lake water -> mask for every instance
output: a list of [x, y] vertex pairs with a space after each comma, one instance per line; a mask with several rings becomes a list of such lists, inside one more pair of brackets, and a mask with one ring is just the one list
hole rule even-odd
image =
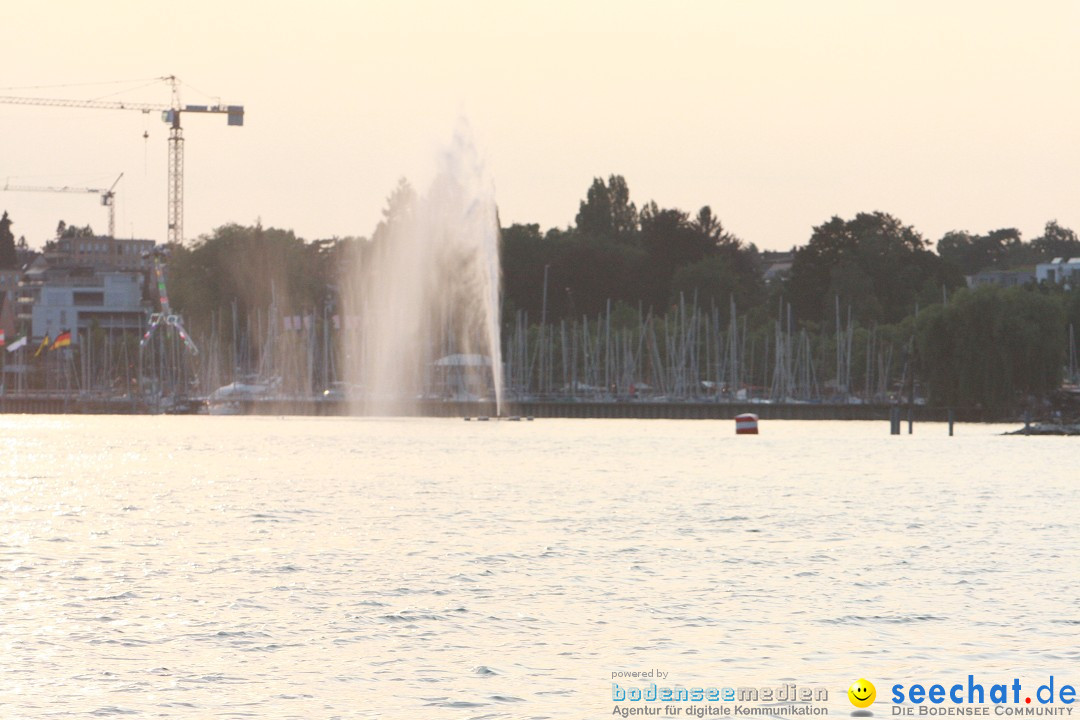
[[1077, 482], [1079, 441], [1074, 438], [1002, 437], [1002, 426], [959, 426], [951, 439], [943, 425], [916, 425], [914, 436], [890, 437], [886, 423], [768, 422], [757, 437], [735, 436], [732, 421], [599, 421], [473, 422], [427, 419], [1, 416], [0, 426], [0, 718], [52, 718], [123, 715], [187, 718], [586, 718], [612, 716], [612, 672], [662, 669], [669, 685], [756, 686], [788, 682], [829, 687], [831, 715], [850, 713], [844, 691], [858, 677], [874, 680], [883, 701], [889, 684], [937, 679], [1043, 682], [1047, 675], [1078, 680], [1080, 601]]

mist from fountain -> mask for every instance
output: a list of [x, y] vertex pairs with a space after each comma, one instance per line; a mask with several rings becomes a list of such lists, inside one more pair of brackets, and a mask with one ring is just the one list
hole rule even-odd
[[404, 181], [397, 188], [371, 241], [356, 253], [351, 276], [343, 279], [346, 316], [354, 319], [355, 327], [346, 333], [347, 379], [355, 388], [354, 410], [369, 415], [413, 414], [420, 399], [494, 400], [497, 414], [502, 410], [502, 365], [499, 335], [499, 229], [493, 184], [480, 159], [467, 124], [461, 123], [439, 161], [437, 172], [426, 194], [418, 195]]

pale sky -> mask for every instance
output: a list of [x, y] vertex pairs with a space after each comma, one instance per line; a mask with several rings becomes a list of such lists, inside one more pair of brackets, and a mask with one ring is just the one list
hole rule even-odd
[[[227, 127], [223, 115], [186, 115], [185, 235], [189, 240], [229, 222], [290, 228], [306, 240], [371, 233], [398, 177], [424, 187], [458, 117], [467, 117], [494, 181], [503, 223], [536, 222], [544, 228], [570, 225], [593, 177], [623, 174], [639, 207], [649, 200], [691, 212], [708, 203], [730, 231], [764, 249], [785, 249], [808, 241], [812, 227], [832, 217], [882, 209], [934, 239], [953, 229], [980, 232], [1013, 225], [1031, 240], [1051, 218], [1080, 232], [1080, 2], [1065, 0], [983, 1], [918, 0], [514, 1], [350, 2], [78, 0], [7, 3], [0, 21], [0, 95], [169, 102], [168, 87], [161, 83], [114, 95], [156, 76], [176, 74], [185, 84], [182, 102], [243, 104], [246, 127]], [[0, 182], [106, 188], [123, 171], [117, 190], [117, 236], [165, 239], [166, 126], [156, 117], [130, 111], [78, 110], [0, 104]], [[94, 196], [3, 192], [0, 203], [33, 247], [52, 236], [59, 219], [105, 232], [108, 216]]]

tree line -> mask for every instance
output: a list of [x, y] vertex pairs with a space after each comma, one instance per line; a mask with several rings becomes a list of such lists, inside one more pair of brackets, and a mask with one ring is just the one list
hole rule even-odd
[[[1080, 241], [1073, 231], [1048, 221], [1044, 234], [1026, 243], [1013, 227], [980, 234], [954, 231], [932, 243], [913, 227], [882, 211], [866, 212], [849, 219], [832, 217], [813, 228], [806, 243], [790, 249], [791, 270], [765, 282], [766, 263], [779, 253], [764, 253], [729, 230], [709, 205], [692, 212], [647, 202], [638, 209], [623, 176], [594, 179], [580, 202], [573, 226], [543, 230], [538, 224], [514, 224], [501, 228], [502, 312], [505, 338], [516, 326], [574, 322], [611, 312], [624, 325], [640, 324], [646, 316], [663, 317], [690, 303], [706, 310], [735, 306], [748, 337], [768, 336], [789, 310], [797, 327], [810, 331], [821, 374], [840, 375], [834, 350], [839, 333], [856, 331], [859, 337], [889, 338], [896, 344], [894, 385], [917, 381], [932, 403], [1002, 409], [1044, 397], [1060, 386], [1069, 358], [1069, 326], [1080, 327], [1080, 290], [1034, 284], [1010, 290], [990, 287], [967, 290], [965, 275], [1030, 266], [1057, 257], [1080, 256]], [[356, 254], [371, 252], [411, 189], [403, 182], [389, 199], [382, 222], [371, 238], [340, 238], [305, 242], [290, 231], [227, 225], [175, 252], [170, 271], [175, 303], [195, 329], [229, 332], [228, 313], [244, 317], [274, 305], [282, 312], [335, 312], [340, 306], [341, 269], [354, 267]], [[855, 372], [872, 360], [853, 360]]]
[[[647, 202], [638, 208], [622, 175], [592, 179], [571, 227], [542, 230], [539, 224], [514, 224], [501, 228], [503, 340], [523, 328], [607, 317], [626, 327], [643, 326], [647, 318], [664, 318], [689, 306], [718, 314], [736, 307], [743, 338], [768, 338], [785, 322], [809, 333], [808, 357], [816, 357], [820, 374], [838, 377], [869, 368], [872, 359], [840, 360], [840, 334], [851, 334], [848, 344], [885, 338], [895, 345], [894, 385], [918, 383], [932, 403], [1000, 409], [1014, 407], [1059, 388], [1070, 361], [1075, 328], [1080, 328], [1080, 289], [1030, 283], [1024, 288], [968, 287], [964, 278], [986, 270], [1020, 269], [1058, 257], [1080, 257], [1080, 238], [1051, 219], [1041, 236], [1025, 242], [1014, 227], [979, 233], [951, 231], [934, 243], [896, 217], [879, 211], [826, 219], [788, 253], [764, 253], [729, 230], [709, 205], [692, 212]], [[342, 288], [350, 281], [345, 273], [382, 241], [412, 190], [404, 180], [389, 198], [382, 222], [370, 238], [354, 237], [306, 241], [287, 230], [229, 224], [172, 251], [168, 276], [172, 302], [195, 334], [215, 333], [227, 340], [261, 314], [328, 316], [342, 312]], [[0, 222], [0, 261], [10, 262], [12, 240], [6, 215]], [[790, 269], [766, 280], [768, 265], [783, 254], [790, 260]]]
[[949, 232], [934, 245], [911, 226], [884, 212], [863, 212], [850, 219], [833, 217], [813, 228], [807, 243], [792, 248], [790, 270], [765, 283], [763, 273], [769, 256], [727, 231], [708, 205], [694, 214], [650, 203], [637, 212], [622, 177], [613, 175], [606, 183], [597, 177], [581, 202], [575, 226], [541, 233], [538, 225], [515, 225], [503, 230], [504, 312], [524, 311], [532, 321], [601, 315], [608, 300], [624, 305], [624, 319], [650, 312], [664, 316], [688, 301], [705, 308], [725, 307], [732, 301], [746, 321], [746, 332], [767, 338], [784, 320], [783, 307], [789, 307], [799, 327], [810, 330], [819, 369], [830, 377], [873, 372], [870, 356], [844, 360], [834, 351], [838, 335], [850, 332], [849, 346], [887, 337], [895, 347], [897, 396], [914, 393], [914, 385], [935, 404], [1003, 410], [1046, 397], [1060, 386], [1069, 361], [1075, 374], [1075, 330], [1080, 328], [1080, 289], [1028, 282], [1016, 289], [987, 286], [968, 289], [966, 277], [990, 270], [1028, 269], [1033, 278], [1035, 263], [1080, 256], [1080, 242], [1074, 232], [1050, 220], [1042, 235], [1026, 243], [1014, 227], [982, 233]]

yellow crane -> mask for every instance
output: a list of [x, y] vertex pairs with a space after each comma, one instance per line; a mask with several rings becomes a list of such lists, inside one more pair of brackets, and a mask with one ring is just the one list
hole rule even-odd
[[180, 103], [179, 90], [180, 82], [174, 75], [160, 78], [171, 85], [171, 104], [135, 103], [120, 101], [55, 99], [0, 96], [0, 103], [60, 107], [118, 110], [133, 110], [145, 113], [160, 112], [163, 121], [170, 125], [168, 144], [168, 192], [167, 215], [167, 242], [180, 244], [183, 240], [183, 134], [180, 117], [187, 113], [226, 114], [228, 126], [243, 126], [244, 108], [239, 105], [184, 105]]
[[99, 195], [101, 204], [109, 208], [108, 223], [108, 237], [115, 237], [115, 188], [124, 174], [120, 174], [109, 189], [93, 188], [85, 188], [65, 186], [58, 187], [54, 186], [11, 185], [10, 180], [4, 186], [3, 191], [55, 192], [62, 193], [86, 193]]

